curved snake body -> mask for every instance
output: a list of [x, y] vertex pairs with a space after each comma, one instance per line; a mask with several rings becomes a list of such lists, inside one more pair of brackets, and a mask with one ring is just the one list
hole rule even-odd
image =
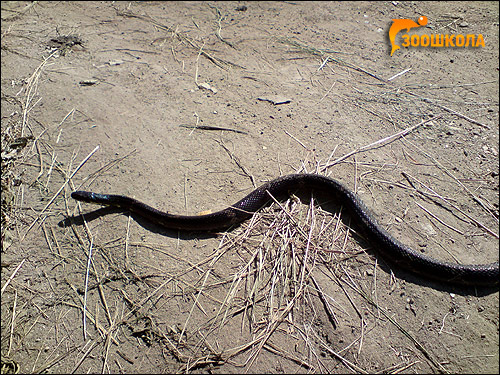
[[271, 196], [276, 197], [288, 196], [292, 191], [319, 190], [332, 196], [349, 211], [353, 218], [362, 229], [368, 240], [386, 260], [407, 271], [436, 280], [454, 284], [481, 286], [497, 286], [499, 279], [499, 263], [476, 265], [465, 265], [443, 262], [420, 253], [401, 243], [380, 226], [371, 212], [356, 194], [341, 183], [328, 177], [315, 174], [292, 174], [275, 179], [261, 186], [233, 205], [220, 211], [206, 215], [194, 216], [175, 215], [160, 211], [132, 198], [119, 195], [96, 194], [92, 192], [76, 191], [71, 194], [72, 198], [80, 201], [116, 207], [132, 212], [168, 229], [174, 229], [192, 231], [218, 231], [226, 229], [250, 218], [254, 213], [272, 202]]

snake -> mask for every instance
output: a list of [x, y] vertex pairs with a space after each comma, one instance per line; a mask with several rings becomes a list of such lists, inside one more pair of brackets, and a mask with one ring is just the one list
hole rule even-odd
[[278, 199], [289, 196], [291, 192], [306, 191], [318, 191], [334, 199], [347, 210], [360, 229], [364, 236], [380, 256], [389, 263], [418, 276], [449, 284], [475, 286], [496, 287], [499, 281], [499, 261], [488, 264], [462, 264], [440, 261], [413, 249], [396, 239], [378, 223], [373, 213], [362, 201], [359, 196], [342, 183], [329, 177], [317, 174], [300, 173], [283, 176], [270, 181], [254, 190], [238, 202], [222, 210], [208, 214], [189, 216], [172, 214], [155, 209], [133, 198], [121, 195], [101, 194], [85, 191], [73, 191], [70, 196], [77, 201], [115, 207], [140, 216], [161, 227], [171, 230], [202, 232], [202, 231], [215, 232], [229, 229], [252, 217], [254, 213]]

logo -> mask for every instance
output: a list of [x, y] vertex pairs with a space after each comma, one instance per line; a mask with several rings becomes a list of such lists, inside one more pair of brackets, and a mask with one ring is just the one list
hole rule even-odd
[[427, 25], [428, 19], [424, 16], [419, 17], [418, 24], [409, 19], [392, 19], [393, 23], [389, 30], [389, 38], [392, 46], [391, 57], [395, 51], [401, 48], [400, 46], [395, 43], [395, 39], [398, 32], [406, 28], [408, 33], [412, 28], [416, 28]]
[[392, 47], [391, 50], [391, 56], [402, 47], [396, 44], [396, 35], [402, 30], [406, 29], [407, 33], [408, 34], [402, 35], [403, 43], [400, 44], [404, 47], [430, 47], [434, 48], [439, 47], [485, 47], [484, 39], [482, 34], [469, 34], [465, 35], [459, 34], [447, 34], [415, 35], [409, 36], [408, 33], [411, 29], [418, 28], [427, 25], [428, 21], [427, 17], [423, 16], [418, 18], [418, 23], [408, 19], [392, 19], [393, 22], [389, 30], [389, 39]]

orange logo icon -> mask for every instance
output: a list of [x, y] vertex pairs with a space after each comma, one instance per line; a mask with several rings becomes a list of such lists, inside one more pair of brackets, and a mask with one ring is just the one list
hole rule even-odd
[[395, 44], [395, 39], [398, 32], [406, 28], [407, 32], [412, 28], [424, 26], [428, 23], [427, 17], [422, 16], [418, 19], [418, 23], [408, 19], [392, 19], [393, 23], [389, 30], [389, 38], [392, 46], [391, 57], [396, 50], [400, 49], [399, 45]]

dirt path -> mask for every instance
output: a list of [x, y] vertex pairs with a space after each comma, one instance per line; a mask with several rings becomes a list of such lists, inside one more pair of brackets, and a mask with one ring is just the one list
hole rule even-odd
[[[309, 372], [498, 373], [498, 291], [444, 287], [391, 269], [349, 225], [349, 218], [331, 201], [314, 208], [295, 199], [273, 206], [233, 231], [213, 237], [163, 231], [142, 220], [114, 211], [75, 202], [69, 195], [75, 189], [129, 195], [169, 212], [189, 214], [230, 205], [264, 182], [283, 174], [306, 171], [328, 174], [355, 189], [391, 234], [419, 251], [449, 262], [482, 263], [498, 261], [498, 140], [498, 2], [376, 2], [2, 2], [2, 372], [159, 372]], [[427, 27], [409, 32], [413, 35], [436, 34], [484, 35], [484, 48], [401, 48], [392, 55], [387, 35], [392, 19], [421, 17], [428, 17]], [[365, 147], [414, 127], [407, 134]]]

